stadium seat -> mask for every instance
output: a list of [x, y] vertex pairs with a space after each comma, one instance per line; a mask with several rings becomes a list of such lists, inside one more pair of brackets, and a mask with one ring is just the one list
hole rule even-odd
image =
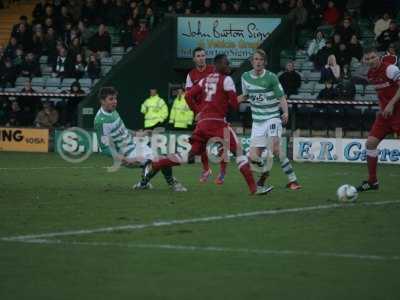
[[61, 87], [67, 87], [69, 88], [72, 84], [73, 83], [78, 80], [74, 79], [76, 78], [65, 78], [62, 80]]
[[325, 88], [325, 84], [317, 83], [316, 82], [314, 89], [314, 94], [318, 96], [319, 92]]
[[360, 84], [356, 84], [355, 86], [356, 90], [356, 93], [360, 95], [364, 95], [365, 91], [365, 86]]
[[91, 79], [87, 78], [82, 78], [78, 80], [80, 81], [79, 82], [82, 88], [90, 88], [92, 86], [92, 82]]
[[307, 93], [312, 94], [314, 93], [314, 89], [315, 83], [313, 82], [306, 82], [308, 83], [302, 82], [300, 87], [298, 91], [300, 94], [304, 94]]
[[102, 71], [101, 74], [104, 76], [110, 71], [112, 67], [110, 66], [103, 66], [101, 67]]
[[304, 72], [304, 77], [306, 81], [320, 81], [321, 77], [321, 74], [318, 72]]
[[122, 47], [113, 47], [111, 51], [111, 55], [113, 56], [117, 55], [121, 56], [124, 55], [124, 48]]
[[367, 94], [376, 94], [375, 87], [372, 85], [367, 85], [366, 87], [365, 85], [365, 89], [364, 93]]
[[305, 52], [303, 51], [297, 51], [295, 55], [295, 60], [298, 61], [303, 61], [307, 60], [307, 56]]
[[302, 65], [302, 70], [305, 71], [310, 71], [314, 70], [314, 66], [313, 62], [309, 61], [305, 61]]
[[113, 60], [112, 57], [103, 57], [102, 59], [101, 57], [101, 62], [102, 66], [111, 66], [113, 64]]
[[42, 64], [47, 64], [48, 62], [48, 56], [41, 56], [39, 60], [39, 63]]
[[330, 25], [321, 25], [320, 27], [319, 25], [316, 31], [320, 31], [323, 32], [324, 36], [326, 37], [330, 37], [332, 35], [334, 31], [334, 27]]
[[124, 56], [120, 55], [121, 56], [115, 55], [117, 56], [112, 56], [113, 64], [114, 65], [118, 63], [122, 58]]
[[19, 92], [20, 90], [19, 88], [15, 87], [6, 87], [8, 88], [4, 88], [4, 92], [11, 92], [9, 93], [14, 92]]
[[25, 83], [29, 81], [29, 78], [27, 77], [19, 77], [16, 79], [15, 86], [18, 87], [22, 87], [26, 84]]
[[60, 78], [54, 77], [50, 77], [50, 79], [49, 77], [45, 83], [45, 85], [46, 89], [48, 87], [56, 87], [58, 88], [60, 86], [61, 82]]
[[100, 80], [101, 79], [94, 79], [92, 83], [92, 87], [96, 85]]
[[41, 72], [43, 76], [45, 76], [49, 77], [52, 73], [52, 67], [48, 66], [49, 65], [42, 64], [41, 66], [40, 64], [41, 70]]
[[44, 92], [53, 93], [60, 93], [61, 91], [61, 89], [57, 87], [46, 87], [44, 90]]
[[42, 77], [34, 77], [31, 82], [33, 87], [44, 87], [45, 83], [45, 79]]
[[363, 99], [366, 101], [371, 101], [378, 102], [378, 100], [379, 100], [377, 95], [375, 94], [367, 94], [363, 96]]

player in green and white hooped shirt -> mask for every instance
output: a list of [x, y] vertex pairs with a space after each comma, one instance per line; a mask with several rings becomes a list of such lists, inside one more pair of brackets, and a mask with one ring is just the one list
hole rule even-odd
[[[249, 155], [251, 160], [257, 165], [261, 166], [266, 163], [262, 157], [265, 149], [272, 148], [272, 152], [274, 156], [279, 158], [283, 172], [288, 176], [288, 183], [287, 187], [293, 190], [302, 188], [297, 182], [297, 178], [293, 170], [293, 168], [288, 158], [281, 153], [280, 148], [280, 140], [282, 133], [282, 124], [288, 123], [288, 107], [286, 97], [277, 77], [275, 74], [265, 69], [266, 59], [266, 55], [263, 50], [257, 49], [252, 56], [251, 61], [253, 69], [244, 73], [241, 78], [242, 84], [242, 96], [239, 96], [239, 101], [243, 101], [247, 100], [251, 103], [252, 118], [253, 120]], [[258, 186], [264, 186], [266, 178], [270, 175], [268, 168], [263, 168], [258, 182]]]
[[[146, 174], [145, 170], [150, 169], [154, 159], [152, 150], [147, 144], [139, 143], [135, 143], [132, 135], [125, 126], [116, 109], [117, 103], [117, 91], [112, 87], [102, 87], [98, 95], [101, 106], [95, 117], [94, 123], [94, 127], [96, 131], [101, 151], [103, 154], [111, 156], [125, 166], [138, 166], [142, 167], [144, 171], [142, 175], [144, 177]], [[161, 168], [161, 171], [170, 187], [175, 191], [181, 192], [186, 190], [172, 175], [172, 167]], [[134, 189], [147, 189], [152, 187], [147, 181], [146, 185], [142, 185], [140, 180], [138, 184], [134, 185]]]

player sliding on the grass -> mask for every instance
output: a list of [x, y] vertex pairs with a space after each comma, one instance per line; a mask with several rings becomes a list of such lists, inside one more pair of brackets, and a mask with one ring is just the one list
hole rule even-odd
[[381, 61], [376, 49], [366, 49], [364, 52], [364, 62], [369, 66], [368, 79], [375, 87], [379, 100], [380, 111], [375, 120], [366, 142], [368, 171], [369, 175], [368, 180], [364, 181], [357, 189], [358, 191], [379, 190], [379, 185], [377, 175], [378, 152], [377, 148], [379, 144], [388, 134], [395, 133], [400, 134], [400, 71], [397, 66]]
[[[94, 123], [94, 127], [96, 131], [100, 147], [103, 154], [111, 156], [116, 160], [127, 166], [138, 166], [143, 168], [143, 177], [146, 175], [145, 172], [157, 158], [154, 157], [152, 150], [147, 144], [139, 143], [135, 143], [132, 135], [125, 126], [116, 109], [117, 103], [117, 91], [112, 87], [104, 87], [100, 89], [98, 96], [101, 106], [95, 117]], [[172, 174], [172, 170], [171, 166], [165, 166], [161, 171], [167, 183], [174, 191], [181, 192], [186, 191], [186, 188], [175, 179]], [[138, 184], [133, 187], [136, 189], [146, 189], [151, 187], [149, 182], [145, 185]]]
[[[272, 141], [272, 151], [275, 157], [279, 158], [283, 172], [288, 176], [288, 182], [287, 187], [292, 190], [296, 190], [301, 188], [297, 181], [297, 178], [289, 159], [281, 153], [281, 149], [280, 144], [282, 132], [282, 123], [286, 124], [289, 118], [287, 101], [280, 83], [276, 75], [265, 69], [266, 59], [266, 54], [262, 49], [257, 49], [252, 56], [251, 62], [253, 69], [243, 74], [241, 79], [242, 83], [242, 91], [243, 95], [239, 97], [239, 101], [249, 100], [251, 106], [253, 123], [252, 126], [251, 141], [249, 154], [251, 162], [263, 168], [266, 161], [262, 158], [262, 154], [268, 145], [268, 141]], [[264, 186], [266, 180], [269, 175], [269, 169], [262, 170], [260, 178], [256, 184], [260, 187]], [[281, 109], [283, 113], [281, 116]]]
[[[206, 56], [205, 49], [198, 47], [193, 50], [193, 59], [195, 66], [192, 70], [188, 73], [185, 86], [185, 90], [188, 91], [196, 84], [202, 79], [215, 72], [214, 66], [206, 64]], [[200, 182], [206, 182], [212, 174], [206, 150], [201, 156], [201, 160], [203, 168], [200, 178]], [[220, 160], [220, 170], [219, 174], [215, 180], [215, 184], [223, 184], [226, 172], [226, 168], [227, 164], [224, 160]], [[200, 112], [205, 103], [202, 100], [200, 96], [191, 108], [196, 115]]]
[[214, 61], [216, 72], [209, 75], [187, 92], [186, 99], [190, 107], [195, 106], [200, 96], [205, 103], [198, 116], [198, 121], [190, 141], [192, 147], [186, 160], [178, 155], [171, 155], [168, 159], [164, 159], [152, 165], [152, 170], [142, 179], [142, 185], [146, 185], [153, 175], [160, 168], [179, 164], [183, 162], [194, 163], [194, 159], [196, 155], [200, 155], [206, 151], [207, 142], [221, 142], [224, 146], [223, 158], [227, 160], [228, 155], [226, 147], [236, 156], [236, 163], [247, 184], [251, 194], [267, 194], [272, 189], [269, 187], [263, 187], [258, 190], [251, 171], [247, 156], [243, 154], [240, 144], [236, 135], [225, 119], [227, 113], [230, 108], [237, 110], [238, 106], [236, 91], [232, 78], [226, 75], [230, 72], [229, 63], [226, 55], [220, 54], [215, 57]]

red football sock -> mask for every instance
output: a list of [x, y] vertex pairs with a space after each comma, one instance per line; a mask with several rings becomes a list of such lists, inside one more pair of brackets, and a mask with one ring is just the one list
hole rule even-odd
[[252, 194], [256, 192], [257, 190], [256, 184], [251, 170], [248, 162], [245, 163], [240, 165], [239, 164], [239, 169], [245, 179], [250, 191]]
[[179, 159], [178, 159], [175, 157], [170, 157], [172, 158], [166, 157], [164, 158], [162, 158], [157, 161], [153, 161], [152, 165], [152, 169], [155, 171], [168, 167], [171, 167], [180, 165]]
[[373, 183], [377, 181], [377, 164], [378, 160], [377, 153], [378, 155], [377, 150], [367, 150], [367, 159], [368, 171], [369, 175], [368, 182]]
[[207, 151], [204, 151], [201, 155], [201, 160], [203, 167], [203, 169], [204, 171], [208, 171], [210, 169], [207, 153]]
[[226, 174], [226, 170], [227, 164], [225, 161], [221, 161], [220, 164], [220, 174], [226, 175], [224, 174]]

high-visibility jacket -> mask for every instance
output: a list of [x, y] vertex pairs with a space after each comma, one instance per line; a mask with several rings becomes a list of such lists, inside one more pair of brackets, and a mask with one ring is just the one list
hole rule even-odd
[[176, 128], [186, 128], [193, 123], [194, 114], [187, 104], [187, 103], [183, 95], [176, 98], [175, 98], [170, 114], [170, 116], [169, 123], [174, 124], [175, 129]]
[[144, 127], [147, 128], [151, 127], [166, 120], [168, 116], [168, 108], [164, 100], [157, 95], [156, 96], [152, 96], [146, 99], [141, 106], [141, 111], [144, 115], [145, 122], [144, 123]]

